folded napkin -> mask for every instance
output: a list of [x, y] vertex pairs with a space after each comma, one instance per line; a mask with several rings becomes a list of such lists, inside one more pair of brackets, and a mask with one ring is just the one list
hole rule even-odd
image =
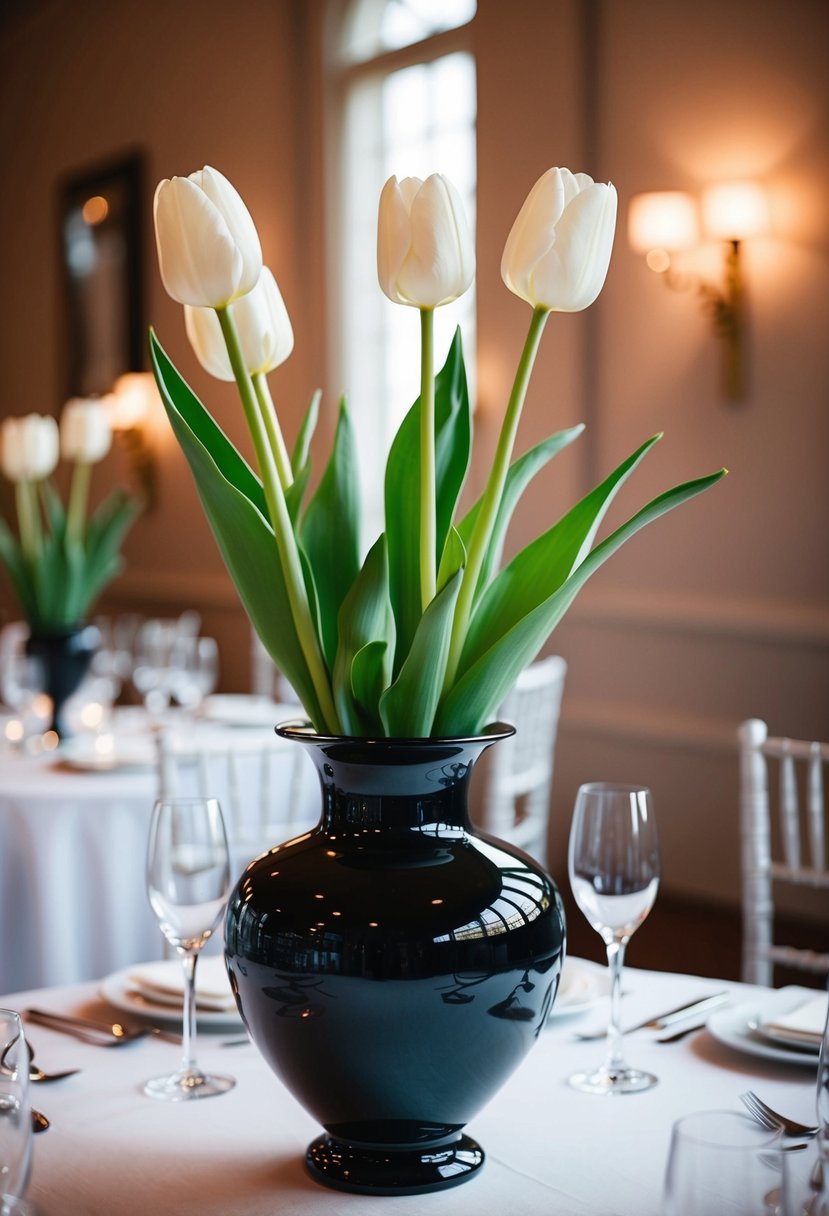
[[795, 1044], [819, 1049], [827, 1017], [829, 998], [826, 994], [820, 994], [807, 1000], [788, 1013], [779, 1015], [761, 1025], [760, 1029], [770, 1036]]
[[[127, 980], [130, 989], [154, 1003], [179, 1007], [183, 1006], [184, 986], [183, 970], [177, 959], [166, 962], [143, 964], [130, 970]], [[223, 958], [210, 956], [199, 960], [196, 970], [196, 1007], [205, 1011], [234, 1013], [236, 1006], [230, 987]]]

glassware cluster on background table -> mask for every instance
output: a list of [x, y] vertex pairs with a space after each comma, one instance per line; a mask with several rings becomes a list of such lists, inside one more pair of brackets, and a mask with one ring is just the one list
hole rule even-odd
[[[578, 1016], [553, 1016], [526, 1061], [487, 1108], [468, 1127], [488, 1155], [481, 1177], [459, 1188], [424, 1197], [370, 1199], [326, 1190], [306, 1177], [303, 1160], [306, 1145], [318, 1129], [250, 1046], [225, 1047], [240, 1033], [227, 1023], [199, 1036], [199, 1060], [207, 1070], [231, 1070], [238, 1084], [217, 1102], [155, 1103], [142, 1093], [146, 1077], [175, 1068], [181, 1047], [149, 1037], [115, 1050], [91, 1046], [32, 1024], [29, 1033], [43, 1068], [79, 1067], [80, 1074], [38, 1093], [38, 1103], [53, 1122], [49, 1132], [36, 1138], [29, 1198], [40, 1216], [145, 1216], [154, 1210], [168, 1216], [274, 1216], [365, 1216], [370, 1210], [393, 1216], [502, 1216], [505, 1211], [541, 1216], [662, 1216], [662, 1190], [672, 1126], [683, 1115], [713, 1108], [742, 1110], [738, 1095], [752, 1087], [777, 1108], [805, 1122], [814, 1122], [817, 1063], [782, 1062], [770, 1055], [737, 1051], [705, 1030], [673, 1043], [659, 1044], [652, 1030], [630, 1035], [637, 1063], [658, 1075], [660, 1084], [643, 1093], [600, 1100], [567, 1085], [571, 1072], [594, 1063], [597, 1043], [576, 1041], [573, 1032], [601, 1027], [606, 1019], [606, 982], [599, 1002]], [[679, 1004], [729, 987], [735, 1016], [745, 1001], [762, 1007], [782, 994], [723, 981], [626, 968], [622, 1019], [627, 1026]], [[99, 1014], [106, 1011], [95, 983], [0, 998], [0, 1004]]]

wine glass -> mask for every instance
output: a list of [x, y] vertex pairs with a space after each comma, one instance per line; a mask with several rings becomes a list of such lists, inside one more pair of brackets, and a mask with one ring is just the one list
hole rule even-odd
[[144, 1087], [149, 1096], [172, 1101], [188, 1100], [222, 1094], [235, 1086], [234, 1078], [222, 1075], [206, 1075], [198, 1068], [193, 1054], [196, 1025], [195, 971], [199, 953], [219, 923], [230, 891], [230, 857], [224, 822], [218, 801], [213, 798], [174, 798], [156, 801], [151, 821], [146, 868], [146, 883], [149, 901], [164, 935], [180, 954], [184, 975], [183, 1056], [180, 1068], [176, 1073], [148, 1081]]
[[0, 1216], [15, 1209], [13, 1201], [23, 1195], [28, 1180], [31, 1152], [32, 1118], [28, 1095], [29, 1087], [29, 1057], [20, 1016], [14, 1011], [0, 1008]]
[[646, 918], [656, 897], [660, 873], [659, 847], [650, 791], [639, 786], [592, 783], [580, 786], [576, 799], [569, 841], [569, 875], [574, 897], [581, 911], [605, 942], [611, 979], [610, 1010], [605, 1063], [593, 1071], [579, 1073], [570, 1078], [570, 1084], [581, 1091], [602, 1094], [620, 1094], [645, 1090], [656, 1084], [657, 1077], [626, 1065], [623, 1055], [620, 1022], [621, 979], [625, 949], [633, 933]]
[[712, 1110], [693, 1113], [678, 1120], [673, 1127], [665, 1180], [663, 1209], [665, 1216], [729, 1216], [774, 1216], [790, 1209], [786, 1199], [786, 1153], [780, 1151], [781, 1132], [764, 1128], [744, 1113], [728, 1110]]
[[215, 638], [200, 635], [183, 639], [180, 645], [180, 661], [176, 672], [174, 690], [175, 699], [184, 710], [194, 713], [200, 709], [206, 699], [215, 689], [218, 681], [219, 667], [218, 647]]

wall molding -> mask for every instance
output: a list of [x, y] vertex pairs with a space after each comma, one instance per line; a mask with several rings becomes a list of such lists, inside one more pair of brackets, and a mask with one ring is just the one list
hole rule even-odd
[[823, 647], [829, 645], [829, 609], [788, 602], [757, 599], [742, 599], [636, 588], [611, 587], [598, 590], [589, 588], [582, 591], [569, 611], [567, 619], [581, 625], [599, 625], [630, 629], [701, 635], [714, 639], [738, 640], [750, 643], [814, 647]]
[[240, 599], [232, 581], [226, 573], [209, 574], [186, 572], [162, 572], [155, 570], [139, 570], [132, 566], [119, 579], [107, 596], [112, 601], [138, 608], [147, 604], [159, 604], [199, 609], [204, 608], [241, 611]]
[[734, 755], [738, 751], [737, 722], [705, 716], [682, 713], [663, 708], [649, 709], [637, 704], [601, 701], [593, 698], [575, 698], [565, 695], [562, 705], [559, 733], [610, 739], [620, 743], [672, 750]]

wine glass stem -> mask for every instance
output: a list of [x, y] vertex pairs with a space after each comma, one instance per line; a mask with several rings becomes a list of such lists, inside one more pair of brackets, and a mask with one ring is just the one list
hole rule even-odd
[[184, 993], [182, 1039], [182, 1068], [187, 1071], [195, 1070], [194, 1048], [196, 1029], [195, 969], [198, 956], [196, 952], [182, 952], [181, 958], [184, 975]]
[[611, 1072], [616, 1072], [624, 1067], [621, 1020], [621, 981], [626, 943], [614, 941], [607, 944], [607, 956], [611, 982], [610, 993], [610, 1012], [607, 1039], [607, 1054], [605, 1068]]

